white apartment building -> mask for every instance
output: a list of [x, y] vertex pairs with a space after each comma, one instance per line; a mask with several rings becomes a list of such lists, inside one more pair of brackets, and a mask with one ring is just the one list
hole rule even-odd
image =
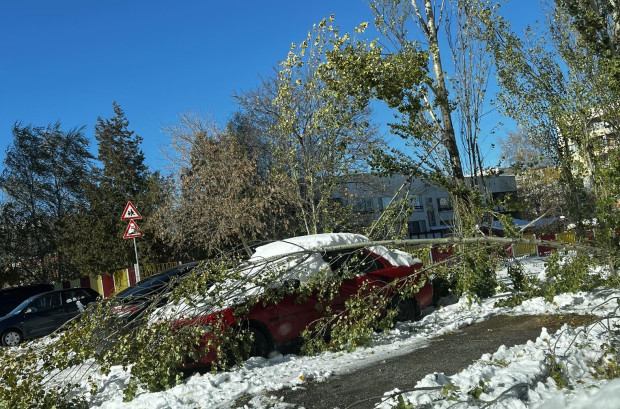
[[[407, 231], [408, 238], [442, 237], [450, 234], [450, 228], [453, 224], [454, 214], [450, 197], [447, 191], [430, 181], [418, 178], [408, 181], [406, 176], [397, 175], [389, 178], [374, 178], [367, 176], [360, 176], [354, 181], [348, 182], [342, 190], [334, 194], [334, 198], [344, 204], [352, 205], [355, 211], [362, 216], [364, 224], [368, 225], [379, 217], [398, 191], [401, 196], [407, 192], [414, 206], [413, 211], [408, 220]], [[485, 176], [485, 182], [487, 189], [495, 199], [510, 193], [516, 194], [516, 183], [514, 175]]]

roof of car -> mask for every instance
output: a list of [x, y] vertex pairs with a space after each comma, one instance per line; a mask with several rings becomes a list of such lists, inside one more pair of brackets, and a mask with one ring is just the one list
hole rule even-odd
[[189, 271], [199, 265], [201, 262], [190, 262], [188, 263], [182, 264], [147, 277], [141, 280], [133, 285], [126, 288], [116, 294], [116, 297], [121, 298], [134, 295], [137, 291], [141, 291], [140, 288], [148, 288], [155, 283], [163, 283], [169, 281], [170, 278]]
[[80, 289], [81, 290], [92, 291], [96, 292], [95, 290], [89, 287], [75, 287], [71, 288], [67, 288], [57, 289], [37, 294], [36, 294], [28, 298], [31, 299], [37, 298], [41, 296], [53, 293], [68, 292], [68, 291]]
[[8, 288], [0, 289], [0, 294], [4, 295], [6, 294], [17, 293], [22, 291], [35, 290], [36, 290], [40, 288], [47, 288], [52, 287], [53, 289], [53, 284], [41, 283], [43, 284], [35, 284], [23, 286], [13, 287]]
[[327, 247], [357, 243], [368, 242], [368, 238], [360, 234], [348, 233], [326, 233], [322, 234], [318, 234], [294, 237], [270, 243], [256, 248], [255, 252], [250, 259], [250, 261], [255, 260], [284, 255], [298, 253], [302, 251], [313, 250], [318, 250]]

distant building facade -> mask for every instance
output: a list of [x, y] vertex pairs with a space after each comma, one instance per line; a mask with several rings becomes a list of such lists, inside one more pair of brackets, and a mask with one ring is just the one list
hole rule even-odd
[[[449, 193], [438, 185], [430, 181], [418, 178], [409, 180], [403, 175], [396, 175], [388, 178], [371, 178], [367, 176], [362, 176], [348, 183], [339, 191], [334, 194], [334, 198], [343, 204], [351, 206], [361, 219], [363, 225], [369, 226], [375, 220], [379, 218], [398, 191], [400, 197], [407, 193], [413, 206], [413, 210], [407, 222], [407, 238], [420, 238], [443, 237], [450, 234], [454, 221], [454, 211]], [[489, 176], [484, 179], [487, 189], [495, 200], [509, 194], [517, 194], [515, 175], [500, 175], [498, 176]], [[472, 180], [467, 178], [469, 184]]]

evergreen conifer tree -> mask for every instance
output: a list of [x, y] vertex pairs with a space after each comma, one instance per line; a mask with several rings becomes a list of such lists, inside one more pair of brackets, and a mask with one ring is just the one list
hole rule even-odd
[[122, 239], [128, 223], [120, 219], [128, 200], [136, 207], [143, 217], [138, 223], [145, 236], [139, 239], [138, 248], [141, 262], [166, 258], [166, 253], [145, 224], [153, 210], [162, 199], [164, 192], [163, 180], [157, 172], [151, 173], [144, 162], [145, 158], [140, 146], [143, 139], [128, 128], [129, 124], [124, 112], [118, 104], [113, 104], [114, 115], [108, 119], [98, 118], [95, 128], [95, 137], [98, 142], [98, 160], [100, 164], [92, 169], [92, 178], [84, 184], [86, 205], [66, 231], [66, 246], [70, 251], [74, 263], [79, 266], [83, 273], [94, 274], [106, 274], [118, 269], [132, 267], [135, 262], [133, 241]]

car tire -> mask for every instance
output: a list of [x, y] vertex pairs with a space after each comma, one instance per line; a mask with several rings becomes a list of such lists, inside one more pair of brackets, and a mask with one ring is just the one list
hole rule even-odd
[[259, 329], [254, 326], [250, 326], [249, 331], [252, 335], [252, 343], [250, 349], [249, 356], [252, 357], [258, 356], [268, 358], [271, 352], [273, 352], [274, 348], [273, 342], [270, 336], [266, 335], [265, 332]]
[[20, 331], [16, 329], [9, 329], [2, 334], [1, 338], [1, 342], [3, 346], [15, 346], [22, 342], [23, 341], [23, 337]]
[[422, 319], [422, 314], [421, 307], [417, 299], [413, 298], [414, 299], [411, 299], [414, 305], [414, 310], [413, 319], [414, 321], [418, 321]]
[[393, 304], [391, 308], [395, 309], [397, 313], [394, 318], [394, 322], [412, 321], [416, 321], [421, 319], [421, 310], [419, 304], [415, 298], [398, 298]]

